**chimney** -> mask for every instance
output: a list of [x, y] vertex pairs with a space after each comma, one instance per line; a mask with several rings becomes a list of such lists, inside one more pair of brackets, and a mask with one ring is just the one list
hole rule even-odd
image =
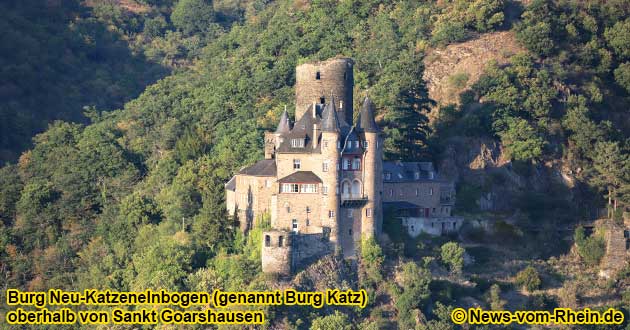
[[318, 145], [318, 134], [319, 130], [317, 124], [314, 124], [313, 127], [313, 135], [312, 139], [313, 143], [312, 142], [313, 148], [314, 149], [316, 149]]

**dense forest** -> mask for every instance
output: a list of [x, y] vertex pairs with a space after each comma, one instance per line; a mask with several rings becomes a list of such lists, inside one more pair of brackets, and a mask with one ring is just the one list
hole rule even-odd
[[[285, 106], [292, 109], [296, 64], [342, 55], [355, 58], [355, 97], [369, 95], [377, 106], [379, 125], [384, 128], [387, 158], [439, 161], [447, 139], [455, 135], [498, 140], [520, 174], [529, 175], [542, 164], [559, 161], [573, 171], [581, 193], [576, 198], [528, 215], [542, 222], [560, 214], [572, 223], [581, 205], [609, 206], [617, 219], [630, 204], [630, 4], [624, 0], [602, 1], [535, 0], [526, 2], [497, 0], [412, 1], [332, 0], [215, 0], [93, 0], [89, 1], [11, 1], [0, 4], [0, 25], [3, 29], [0, 53], [0, 159], [8, 162], [0, 170], [0, 275], [3, 290], [14, 287], [32, 290], [104, 288], [123, 291], [156, 288], [211, 291], [215, 288], [238, 291], [270, 289], [276, 280], [260, 273], [260, 228], [244, 236], [224, 209], [224, 184], [236, 170], [262, 157], [262, 131], [273, 128]], [[367, 288], [373, 296], [385, 289], [393, 307], [391, 312], [374, 302], [366, 310], [269, 309], [270, 328], [325, 329], [457, 329], [448, 316], [457, 299], [457, 287], [432, 279], [428, 265], [439, 259], [450, 272], [462, 277], [462, 248], [456, 243], [441, 244], [422, 259], [408, 255], [420, 247], [416, 241], [403, 248], [381, 247], [368, 240], [363, 247], [355, 282], [343, 284]], [[526, 51], [512, 57], [510, 65], [491, 65], [473, 87], [462, 93], [459, 105], [438, 106], [430, 99], [422, 77], [426, 52], [499, 30], [511, 30]], [[501, 305], [499, 286], [484, 279], [477, 289], [495, 306]], [[550, 190], [532, 197], [539, 201], [558, 201], [557, 191]], [[396, 268], [397, 280], [383, 288], [380, 282], [393, 277], [391, 269]], [[535, 297], [536, 306], [550, 306], [546, 297]], [[439, 112], [436, 121], [430, 124], [427, 111]]]

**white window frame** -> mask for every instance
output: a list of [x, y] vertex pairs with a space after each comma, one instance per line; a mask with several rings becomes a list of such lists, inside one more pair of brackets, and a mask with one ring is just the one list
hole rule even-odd
[[292, 230], [294, 233], [298, 233], [299, 229], [298, 228], [298, 220], [296, 219], [292, 219]]
[[295, 183], [283, 183], [281, 187], [281, 192], [284, 193], [298, 193], [299, 191], [299, 185]]
[[429, 195], [432, 196], [433, 194], [433, 187], [429, 188]]
[[304, 139], [302, 138], [293, 138], [295, 139], [291, 139], [291, 147], [296, 148], [304, 148]]
[[361, 162], [360, 158], [356, 157], [352, 160], [352, 170], [360, 170], [361, 168]]
[[323, 185], [322, 188], [322, 193], [323, 195], [327, 195], [328, 193], [328, 187], [327, 185]]
[[318, 184], [314, 184], [310, 183], [312, 184], [302, 184], [298, 185], [301, 187], [299, 189], [300, 193], [317, 193], [318, 191]]
[[329, 210], [328, 214], [329, 218], [334, 218], [335, 216], [335, 212], [333, 210]]
[[293, 159], [293, 169], [295, 170], [297, 170], [301, 169], [301, 160], [299, 159]]
[[324, 161], [322, 164], [322, 171], [324, 172], [328, 172], [329, 170], [329, 161]]
[[366, 211], [366, 217], [370, 218], [371, 216], [372, 218], [372, 210], [371, 208], [367, 208]]

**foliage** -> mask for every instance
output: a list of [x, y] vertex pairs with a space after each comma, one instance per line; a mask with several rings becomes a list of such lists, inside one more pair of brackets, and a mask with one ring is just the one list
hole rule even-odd
[[334, 313], [332, 314], [314, 319], [310, 328], [312, 330], [350, 330], [355, 329], [354, 325], [350, 321], [347, 315], [342, 313], [338, 311], [334, 311]]
[[532, 266], [528, 266], [523, 270], [519, 272], [516, 276], [516, 284], [519, 286], [524, 288], [530, 292], [540, 288], [541, 280], [537, 270]]
[[369, 286], [376, 286], [381, 282], [383, 278], [381, 273], [384, 260], [384, 255], [378, 243], [374, 237], [368, 237], [370, 238], [365, 238], [361, 241], [360, 260], [361, 273], [363, 278], [364, 285]]
[[574, 236], [574, 241], [577, 247], [578, 253], [582, 259], [587, 265], [594, 266], [598, 265], [600, 261], [603, 257], [605, 253], [605, 243], [604, 239], [597, 235], [593, 235], [586, 237], [583, 227], [577, 227]]
[[430, 272], [426, 269], [419, 266], [414, 262], [408, 262], [402, 265], [401, 280], [401, 287], [395, 296], [395, 306], [398, 313], [398, 317], [399, 329], [404, 329], [415, 328], [416, 322], [414, 318], [414, 311], [430, 296], [429, 286], [431, 279]]
[[212, 21], [214, 21], [214, 12], [212, 3], [206, 0], [179, 0], [173, 9], [171, 16], [171, 20], [174, 26], [185, 34], [189, 35], [200, 32], [206, 32]]
[[443, 263], [449, 267], [450, 271], [456, 274], [461, 273], [464, 263], [464, 257], [465, 249], [460, 246], [457, 242], [449, 242], [442, 245], [441, 250], [441, 258]]
[[495, 283], [490, 288], [488, 296], [488, 302], [490, 306], [491, 310], [498, 311], [499, 311], [503, 310], [507, 302], [507, 301], [501, 299], [501, 290], [499, 285]]

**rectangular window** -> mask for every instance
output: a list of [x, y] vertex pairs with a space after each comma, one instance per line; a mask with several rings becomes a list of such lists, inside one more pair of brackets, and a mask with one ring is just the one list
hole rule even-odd
[[300, 159], [294, 159], [293, 162], [293, 169], [295, 169], [296, 170], [301, 168], [301, 163]]
[[299, 191], [298, 188], [298, 184], [288, 183], [284, 183], [283, 185], [282, 183], [282, 188], [281, 192], [286, 193], [296, 193]]
[[323, 143], [324, 148], [328, 148], [328, 142], [326, 139]]
[[355, 142], [354, 140], [355, 148], [359, 148], [359, 142], [357, 139]]
[[271, 188], [271, 180], [267, 179], [266, 181], [265, 179], [265, 184], [266, 188]]
[[433, 188], [430, 188], [429, 191], [429, 195], [433, 195]]
[[391, 173], [387, 172], [385, 174], [385, 179], [387, 180], [391, 180]]
[[329, 214], [328, 212], [329, 218], [334, 218], [335, 214], [335, 212], [331, 210], [329, 210]]
[[365, 141], [363, 142], [364, 148], [368, 148], [369, 144], [369, 142], [367, 141]]
[[296, 219], [292, 219], [292, 231], [296, 233], [298, 232], [298, 220]]
[[309, 206], [308, 207], [307, 205], [306, 210], [307, 213], [311, 213], [311, 210]]
[[329, 168], [329, 163], [328, 161], [324, 161], [322, 164], [322, 171], [324, 172], [328, 172]]
[[317, 184], [301, 184], [300, 187], [300, 192], [305, 193], [317, 193]]
[[414, 172], [414, 179], [417, 180], [419, 179], [420, 173], [418, 172]]
[[281, 247], [283, 247], [283, 242], [284, 238], [283, 236], [279, 236], [278, 246]]
[[357, 158], [354, 158], [352, 165], [352, 169], [355, 170], [360, 170], [361, 164], [360, 158], [356, 157]]
[[371, 216], [372, 218], [372, 210], [371, 208], [367, 208], [366, 211], [366, 217], [370, 218]]
[[265, 246], [268, 247], [269, 247], [271, 243], [271, 239], [269, 235], [265, 235]]
[[390, 189], [390, 196], [393, 196], [393, 189]]
[[353, 209], [348, 209], [347, 216], [348, 218], [352, 218], [353, 216]]
[[327, 195], [328, 193], [328, 187], [329, 186], [326, 185], [322, 186], [322, 193], [323, 195]]
[[419, 189], [417, 188], [415, 188], [415, 196], [418, 196], [419, 194]]
[[352, 161], [349, 159], [345, 159], [344, 162], [344, 170], [347, 170], [351, 168], [352, 166]]
[[300, 138], [298, 139], [291, 139], [291, 146], [294, 148], [304, 148], [304, 143], [305, 139]]

